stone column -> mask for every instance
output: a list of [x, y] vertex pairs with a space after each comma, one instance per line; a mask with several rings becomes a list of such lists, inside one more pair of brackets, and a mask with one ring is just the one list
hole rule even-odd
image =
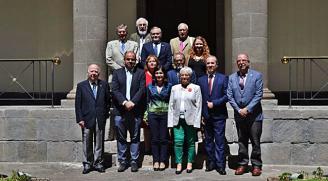
[[268, 0], [231, 0], [232, 16], [232, 63], [233, 71], [237, 71], [236, 62], [236, 57], [238, 53], [242, 53], [244, 52], [249, 54], [251, 63], [251, 68], [259, 71], [263, 73], [264, 89], [264, 98], [269, 99], [274, 98], [274, 96], [268, 88], [268, 26]]
[[100, 78], [106, 81], [107, 77], [107, 67], [105, 63], [105, 52], [107, 40], [107, 0], [73, 0], [73, 35], [74, 39], [73, 48], [73, 66], [74, 72], [73, 77], [73, 88], [67, 96], [68, 99], [74, 99], [75, 97], [76, 87], [77, 83], [87, 78], [87, 68], [88, 64], [92, 63], [96, 63], [100, 65], [101, 69], [101, 73]]

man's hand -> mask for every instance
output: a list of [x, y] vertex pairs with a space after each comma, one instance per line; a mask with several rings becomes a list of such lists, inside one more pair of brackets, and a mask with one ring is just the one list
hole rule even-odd
[[241, 109], [240, 109], [239, 113], [241, 117], [246, 117], [248, 114], [249, 113], [246, 107]]
[[207, 101], [207, 105], [209, 109], [212, 109], [213, 107], [213, 102], [211, 102]]
[[126, 110], [128, 110], [129, 111], [133, 109], [135, 105], [132, 101], [127, 101], [124, 105]]
[[81, 121], [78, 123], [79, 125], [82, 129], [85, 128], [85, 122], [83, 121]]

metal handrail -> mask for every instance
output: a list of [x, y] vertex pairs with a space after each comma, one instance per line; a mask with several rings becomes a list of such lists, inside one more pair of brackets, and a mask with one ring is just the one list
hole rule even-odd
[[[5, 91], [1, 92], [0, 91], [0, 96], [6, 93], [8, 92], [6, 92], [13, 84], [17, 84], [19, 88], [20, 88], [27, 94], [29, 98], [2, 98], [0, 97], [0, 100], [51, 100], [51, 104], [53, 108], [54, 104], [54, 90], [55, 84], [54, 86], [55, 73], [54, 69], [55, 66], [60, 64], [61, 62], [60, 58], [58, 57], [54, 57], [54, 58], [22, 59], [0, 59], [0, 70], [1, 69], [8, 74], [10, 79], [11, 79], [10, 86]], [[30, 62], [25, 68], [18, 73], [20, 74], [15, 75], [11, 73], [5, 68], [1, 67], [1, 63], [5, 63], [4, 62], [10, 63], [17, 62]], [[30, 67], [32, 70], [32, 91], [28, 91], [28, 89], [24, 87], [19, 78], [20, 78], [21, 74], [22, 74], [29, 69]], [[45, 98], [41, 98], [41, 92], [42, 94], [41, 85], [41, 78], [42, 76], [41, 71], [42, 65], [41, 67], [41, 62], [45, 62], [44, 69], [45, 67], [45, 96], [46, 94]], [[48, 62], [51, 62], [51, 92], [48, 92]], [[35, 88], [36, 82], [35, 72], [35, 68], [38, 68], [38, 79], [39, 89], [38, 93], [39, 97], [38, 98], [35, 94], [36, 92]], [[48, 93], [51, 93], [51, 99], [47, 97]], [[38, 62], [38, 67], [36, 67], [36, 62]]]
[[[328, 56], [283, 56], [280, 61], [284, 64], [288, 64], [289, 66], [289, 107], [291, 107], [293, 99], [294, 100], [305, 100], [309, 101], [316, 100], [328, 100], [328, 98], [317, 98], [317, 97], [322, 90], [326, 87], [328, 87], [328, 73], [327, 68], [324, 68], [315, 61], [318, 60], [328, 60]], [[322, 72], [327, 76], [327, 80], [317, 91], [313, 91], [313, 75], [312, 68], [313, 70], [313, 65], [314, 65]], [[296, 65], [295, 69], [296, 89], [294, 92], [296, 93], [296, 98], [292, 97], [293, 90], [292, 89], [292, 62], [294, 62], [294, 60]], [[309, 68], [310, 90], [310, 96], [306, 96], [306, 68]], [[299, 76], [300, 78], [299, 71], [299, 63], [302, 63], [302, 68], [303, 73], [302, 80], [303, 92], [299, 91]], [[309, 61], [309, 67], [305, 67], [306, 61]]]

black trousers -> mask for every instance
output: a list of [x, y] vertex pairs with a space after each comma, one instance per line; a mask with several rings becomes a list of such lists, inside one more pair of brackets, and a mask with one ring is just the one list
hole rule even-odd
[[242, 120], [236, 120], [236, 124], [238, 135], [238, 139], [239, 149], [238, 154], [239, 158], [239, 162], [238, 162], [240, 166], [244, 166], [248, 165], [249, 162], [248, 145], [250, 139], [252, 146], [252, 150], [251, 155], [250, 157], [252, 166], [259, 167], [261, 168], [262, 166], [261, 153], [260, 140], [262, 132], [262, 125], [263, 125], [262, 121], [259, 121], [244, 119]]

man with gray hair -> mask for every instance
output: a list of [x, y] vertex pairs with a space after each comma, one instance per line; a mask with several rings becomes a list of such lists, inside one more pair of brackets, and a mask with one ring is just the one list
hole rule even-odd
[[111, 83], [113, 71], [121, 68], [124, 67], [124, 56], [125, 52], [130, 51], [137, 53], [138, 49], [138, 44], [135, 42], [127, 39], [128, 31], [127, 25], [123, 24], [121, 24], [116, 27], [116, 31], [118, 38], [117, 40], [113, 40], [107, 43], [106, 54], [106, 62], [108, 66], [108, 82], [110, 82]]
[[185, 58], [186, 58], [185, 65], [188, 65], [188, 63], [190, 55], [190, 50], [191, 50], [194, 39], [194, 37], [192, 37], [188, 36], [188, 25], [185, 23], [180, 23], [178, 26], [178, 37], [174, 38], [170, 40], [170, 44], [172, 52], [172, 54], [175, 54], [179, 52], [184, 54]]
[[137, 42], [139, 46], [138, 53], [137, 52], [138, 59], [140, 62], [141, 52], [142, 48], [144, 43], [147, 43], [151, 41], [151, 38], [149, 33], [147, 33], [148, 27], [148, 22], [145, 18], [141, 17], [136, 20], [136, 26], [137, 32], [132, 34], [131, 33], [130, 40]]

